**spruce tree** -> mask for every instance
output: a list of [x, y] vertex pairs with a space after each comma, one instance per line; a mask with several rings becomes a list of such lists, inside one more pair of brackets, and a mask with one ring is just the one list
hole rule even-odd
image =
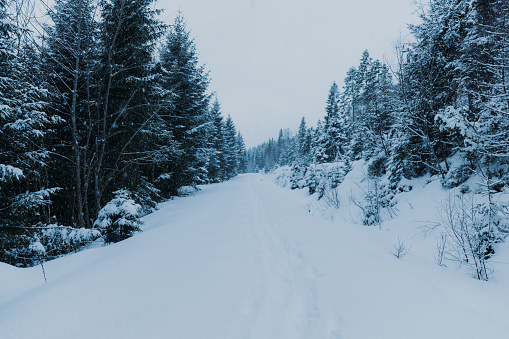
[[365, 135], [363, 139], [363, 153], [364, 157], [369, 157], [378, 156], [387, 157], [390, 153], [390, 145], [389, 136], [393, 121], [393, 113], [395, 106], [394, 91], [391, 77], [387, 66], [382, 64], [377, 59], [369, 63], [364, 82], [361, 98], [363, 109], [363, 113], [361, 117], [360, 131]]
[[302, 117], [297, 136], [299, 146], [298, 151], [300, 161], [304, 162], [305, 164], [305, 157], [309, 152], [308, 146], [307, 143], [307, 129], [305, 119], [306, 118]]
[[399, 144], [409, 156], [406, 163], [408, 168], [404, 171], [409, 175], [417, 176], [427, 172], [434, 174], [439, 174], [444, 178], [449, 169], [448, 158], [462, 142], [458, 138], [455, 130], [443, 128], [444, 123], [442, 119], [438, 119], [440, 113], [448, 107], [453, 106], [458, 102], [459, 74], [458, 70], [451, 66], [460, 56], [462, 40], [466, 34], [466, 19], [467, 5], [465, 1], [439, 0], [430, 2], [429, 10], [421, 14], [422, 23], [410, 27], [416, 41], [405, 55], [405, 60], [398, 74], [399, 88], [402, 106], [398, 117], [400, 126], [405, 126], [407, 145]]
[[228, 114], [225, 124], [224, 138], [225, 152], [225, 179], [229, 179], [233, 177], [237, 174], [239, 163], [239, 159], [237, 143], [236, 137], [237, 133], [232, 118]]
[[339, 92], [337, 84], [334, 81], [329, 91], [326, 107], [326, 115], [324, 119], [325, 156], [328, 162], [332, 162], [338, 159], [343, 152], [342, 149], [343, 145], [342, 144], [344, 140], [343, 135], [342, 127], [340, 123], [339, 108], [338, 102], [339, 98]]
[[16, 160], [10, 146], [11, 137], [11, 133], [3, 132], [8, 128], [8, 124], [12, 121], [15, 107], [12, 107], [16, 101], [14, 95], [16, 84], [14, 77], [13, 67], [14, 63], [13, 58], [13, 41], [11, 35], [14, 28], [7, 15], [6, 3], [5, 0], [0, 0], [0, 129], [3, 133], [0, 133], [0, 188], [2, 192], [0, 199], [1, 212], [0, 219], [2, 236], [5, 237], [6, 228], [10, 223], [11, 216], [9, 208], [10, 204], [10, 200], [15, 194], [9, 186], [23, 178], [23, 171], [19, 167], [15, 166]]
[[471, 25], [462, 47], [462, 56], [459, 63], [454, 64], [464, 77], [461, 78], [467, 97], [468, 107], [451, 113], [458, 113], [463, 121], [467, 121], [469, 129], [466, 134], [468, 149], [468, 156], [489, 161], [509, 161], [509, 120], [508, 116], [509, 108], [509, 86], [507, 80], [507, 75], [509, 71], [509, 4], [505, 1], [496, 0], [488, 1], [479, 1], [472, 1], [472, 7], [468, 18]]
[[[40, 86], [40, 78], [41, 74], [39, 56], [28, 42], [29, 40], [23, 38], [25, 32], [21, 31], [7, 14], [5, 1], [0, 1], [0, 260], [14, 264], [30, 264], [31, 253], [27, 246], [32, 242], [35, 230], [31, 227], [49, 223], [49, 207], [51, 203], [51, 197], [57, 190], [48, 183], [44, 171], [48, 164], [48, 150], [45, 146], [44, 139], [53, 120], [46, 111], [47, 106], [45, 92]], [[20, 256], [26, 258], [20, 260]]]
[[317, 127], [314, 131], [313, 136], [311, 147], [312, 151], [312, 158], [313, 162], [318, 163], [323, 163], [328, 161], [328, 155], [326, 154], [328, 138], [324, 130], [323, 122], [320, 119], [317, 123]]
[[98, 69], [97, 26], [93, 18], [94, 8], [89, 0], [58, 0], [49, 14], [54, 26], [47, 29], [46, 47], [44, 52], [46, 80], [50, 94], [49, 110], [61, 120], [48, 140], [57, 156], [53, 156], [49, 170], [50, 180], [62, 188], [58, 196], [55, 213], [64, 224], [73, 225], [77, 227], [90, 226], [93, 221], [89, 212], [88, 204], [91, 182], [92, 163], [95, 156], [93, 145], [97, 137], [96, 130], [98, 126], [97, 107], [98, 92], [97, 73]]
[[236, 138], [237, 155], [238, 169], [238, 173], [246, 173], [247, 171], [247, 151], [246, 149], [244, 140], [240, 132], [238, 132]]
[[208, 166], [208, 177], [213, 182], [218, 182], [224, 179], [225, 161], [225, 153], [224, 130], [225, 129], [220, 105], [216, 96], [216, 98], [212, 105], [210, 112], [212, 123], [212, 128], [209, 135], [209, 146], [211, 150]]
[[178, 188], [185, 185], [192, 185], [203, 182], [206, 178], [206, 166], [208, 161], [207, 132], [212, 123], [209, 118], [208, 111], [210, 96], [207, 92], [209, 81], [208, 76], [203, 67], [198, 65], [198, 58], [194, 41], [190, 38], [183, 15], [179, 12], [171, 28], [161, 52], [161, 75], [160, 86], [171, 93], [168, 97], [171, 107], [166, 108], [163, 115], [168, 121], [175, 140], [180, 146], [182, 153], [178, 160], [174, 162], [169, 170], [172, 178], [169, 186], [164, 188], [175, 195]]
[[153, 9], [153, 0], [113, 0], [103, 2], [101, 8], [100, 36], [101, 60], [98, 118], [97, 159], [94, 171], [94, 203], [96, 215], [106, 201], [113, 197], [113, 192], [119, 188], [126, 188], [142, 199], [147, 199], [146, 191], [138, 189], [147, 187], [150, 183], [147, 176], [151, 174], [151, 168], [162, 161], [167, 161], [165, 149], [168, 145], [160, 144], [159, 131], [163, 130], [160, 119], [160, 109], [156, 92], [153, 57], [153, 53], [158, 40], [162, 35], [165, 26], [155, 18], [161, 12]]

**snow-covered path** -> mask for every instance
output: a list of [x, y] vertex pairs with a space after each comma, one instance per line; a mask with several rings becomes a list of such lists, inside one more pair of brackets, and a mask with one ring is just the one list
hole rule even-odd
[[[260, 175], [242, 175], [226, 183], [208, 186], [194, 196], [174, 200], [162, 205], [160, 210], [145, 218], [145, 232], [115, 245], [85, 251], [46, 263], [47, 284], [43, 283], [40, 266], [23, 270], [0, 264], [0, 338], [367, 338], [463, 338], [509, 338], [509, 313], [489, 312], [489, 308], [505, 309], [507, 293], [501, 296], [488, 285], [438, 272], [433, 268], [418, 269], [404, 261], [396, 259], [370, 230], [359, 226], [324, 220], [310, 214], [301, 194], [277, 187], [267, 178]], [[476, 308], [469, 301], [472, 295], [476, 301], [480, 295], [485, 304]]]

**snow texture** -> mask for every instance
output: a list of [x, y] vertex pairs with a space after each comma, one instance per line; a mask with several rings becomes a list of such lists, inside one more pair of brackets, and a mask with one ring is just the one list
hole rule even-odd
[[0, 182], [2, 182], [6, 181], [10, 179], [19, 179], [23, 177], [23, 173], [21, 169], [14, 167], [10, 165], [0, 164]]
[[[445, 193], [438, 181], [427, 184], [425, 179], [413, 181], [414, 190], [398, 195], [399, 216], [384, 223], [382, 229], [355, 224], [356, 212], [354, 205], [345, 200], [335, 216], [313, 212], [314, 196], [309, 196], [306, 190], [293, 190], [276, 186], [268, 176], [251, 174], [239, 176], [228, 182], [206, 186], [192, 196], [175, 199], [161, 205], [159, 210], [143, 218], [143, 233], [111, 246], [91, 249], [44, 263], [48, 283], [44, 284], [41, 268], [19, 269], [0, 263], [0, 325], [2, 338], [291, 338], [402, 339], [479, 338], [502, 339], [509, 337], [508, 285], [509, 275], [506, 264], [495, 266], [496, 278], [486, 282], [475, 281], [463, 271], [436, 266], [433, 259], [434, 237], [423, 237], [419, 229], [419, 221], [428, 220], [436, 213], [435, 200]], [[348, 199], [349, 189], [362, 180], [361, 172], [354, 167], [341, 184], [341, 199]], [[399, 237], [412, 249], [407, 256], [398, 260], [392, 253], [393, 245]], [[494, 261], [509, 263], [509, 249], [502, 243]]]

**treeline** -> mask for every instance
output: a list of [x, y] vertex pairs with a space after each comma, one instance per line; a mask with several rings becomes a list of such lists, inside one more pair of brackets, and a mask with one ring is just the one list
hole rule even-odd
[[[509, 81], [507, 75], [509, 71], [509, 5], [508, 1], [452, 0], [433, 0], [421, 14], [422, 23], [411, 27], [415, 43], [399, 44], [396, 49], [398, 63], [394, 69], [370, 57], [368, 52], [364, 51], [359, 66], [349, 69], [342, 92], [334, 82], [329, 90], [324, 117], [315, 128], [308, 128], [303, 117], [297, 136], [281, 130], [279, 137], [248, 151], [248, 170], [260, 169], [271, 170], [274, 166], [342, 161], [346, 163], [359, 159], [377, 162], [395, 183], [402, 178], [418, 177], [426, 173], [439, 175], [445, 182], [450, 178], [468, 175], [474, 170], [482, 170], [487, 177], [492, 178], [493, 187], [500, 190], [509, 180], [507, 165], [509, 158]], [[454, 155], [461, 156], [461, 163], [450, 161]]]
[[122, 240], [138, 230], [139, 217], [154, 208], [156, 203], [177, 194], [180, 187], [226, 180], [245, 170], [245, 145], [230, 116], [223, 118], [219, 102], [209, 94], [209, 75], [203, 66], [199, 65], [195, 44], [180, 12], [170, 26], [158, 20], [153, 0], [58, 0], [47, 11], [51, 23], [42, 26], [42, 31], [35, 33], [32, 2], [0, 0], [0, 261], [21, 265], [31, 265], [36, 257], [49, 258], [73, 250], [103, 234], [107, 242]]
[[[407, 44], [399, 43], [396, 49], [397, 65], [391, 69], [383, 63], [370, 57], [367, 51], [362, 54], [359, 66], [349, 69], [342, 91], [333, 83], [327, 97], [324, 119], [314, 128], [307, 127], [303, 118], [297, 136], [281, 130], [278, 140], [272, 140], [248, 151], [248, 169], [269, 171], [278, 166], [291, 165], [290, 183], [292, 188], [308, 187], [310, 193], [318, 193], [331, 206], [339, 209], [340, 201], [336, 188], [350, 169], [353, 161], [363, 159], [367, 162], [365, 194], [354, 202], [362, 211], [364, 225], [381, 225], [384, 213], [392, 216], [393, 196], [412, 188], [400, 182], [404, 178], [410, 179], [427, 174], [440, 179], [445, 188], [459, 188], [439, 207], [442, 219], [438, 223], [441, 229], [437, 264], [442, 265], [442, 259], [448, 259], [470, 267], [476, 279], [487, 280], [492, 273], [486, 262], [494, 253], [496, 244], [504, 239], [509, 232], [509, 204], [501, 196], [508, 191], [509, 180], [509, 2], [505, 0], [433, 0], [422, 9], [420, 25], [409, 26], [416, 42]], [[464, 182], [476, 174], [478, 183], [473, 188]], [[315, 165], [336, 162], [335, 166]]]

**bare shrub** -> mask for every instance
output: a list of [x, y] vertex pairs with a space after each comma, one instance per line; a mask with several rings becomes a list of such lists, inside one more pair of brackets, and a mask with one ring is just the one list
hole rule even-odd
[[[441, 236], [439, 247], [438, 258], [446, 256], [448, 260], [460, 263], [460, 265], [466, 265], [472, 269], [476, 278], [480, 280], [488, 280], [490, 271], [487, 266], [486, 261], [489, 257], [492, 250], [492, 243], [489, 228], [486, 223], [485, 216], [482, 211], [476, 203], [473, 195], [463, 194], [457, 196], [449, 192], [448, 196], [442, 203], [440, 207], [440, 222], [445, 231]], [[442, 263], [442, 258], [437, 262]]]
[[382, 204], [381, 199], [379, 185], [379, 178], [367, 176], [367, 188], [364, 190], [363, 188], [363, 199], [360, 201], [351, 196], [350, 199], [352, 203], [361, 209], [363, 214], [363, 224], [369, 226], [376, 226], [381, 227], [382, 222], [381, 213]]
[[393, 245], [394, 246], [394, 250], [392, 253], [397, 259], [402, 258], [406, 256], [409, 252], [411, 248], [411, 246], [409, 247], [406, 246], [404, 241], [402, 241], [398, 236], [398, 243]]
[[331, 188], [326, 190], [322, 199], [324, 200], [329, 207], [332, 207], [336, 209], [339, 209], [341, 205], [339, 187], [334, 187], [336, 188]]
[[436, 248], [435, 260], [438, 266], [445, 266], [444, 262], [443, 264], [444, 259], [444, 255], [446, 254], [447, 237], [447, 233], [441, 232], [439, 237], [438, 235], [437, 239]]

